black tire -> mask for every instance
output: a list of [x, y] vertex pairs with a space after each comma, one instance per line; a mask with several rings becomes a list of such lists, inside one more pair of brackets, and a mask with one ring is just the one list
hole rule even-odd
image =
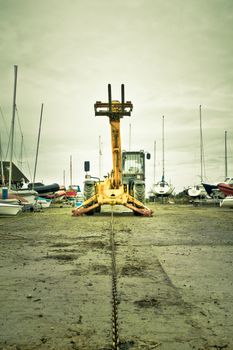
[[94, 210], [92, 210], [90, 211], [85, 213], [85, 215], [91, 216], [94, 215]]
[[84, 201], [88, 200], [90, 198], [95, 195], [95, 182], [91, 181], [86, 181], [84, 184]]
[[145, 184], [146, 183], [142, 182], [137, 183], [137, 181], [134, 185], [134, 198], [139, 201], [143, 203], [145, 202]]
[[136, 216], [142, 216], [142, 214], [138, 212], [134, 211], [133, 210], [133, 214]]
[[[89, 199], [94, 196], [96, 192], [95, 189], [95, 182], [88, 180], [90, 181], [85, 181], [84, 186], [84, 194], [83, 192], [84, 197], [84, 201], [88, 200]], [[90, 216], [94, 215], [95, 211], [95, 209], [92, 210], [86, 213], [86, 215]], [[90, 202], [87, 207], [91, 206], [95, 203], [94, 202]]]
[[99, 207], [95, 208], [95, 212], [98, 213], [102, 212], [101, 211], [101, 206], [97, 206]]

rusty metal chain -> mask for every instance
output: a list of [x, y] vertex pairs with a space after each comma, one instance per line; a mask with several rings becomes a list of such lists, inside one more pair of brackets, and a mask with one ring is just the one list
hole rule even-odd
[[118, 304], [117, 285], [117, 281], [116, 260], [115, 243], [114, 236], [113, 215], [113, 209], [112, 207], [111, 214], [111, 224], [110, 237], [110, 241], [112, 257], [112, 350], [119, 350], [119, 341], [118, 322]]

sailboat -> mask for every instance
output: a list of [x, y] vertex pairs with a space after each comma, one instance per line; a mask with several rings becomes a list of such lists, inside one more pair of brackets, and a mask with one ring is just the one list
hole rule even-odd
[[201, 174], [201, 183], [188, 188], [188, 193], [189, 197], [193, 198], [205, 198], [207, 194], [203, 185], [202, 186], [203, 178], [203, 173], [204, 157], [203, 140], [202, 127], [202, 123], [201, 104], [199, 108], [200, 114], [200, 156]]
[[228, 173], [227, 154], [227, 133], [225, 130], [225, 175], [226, 179], [224, 183], [220, 183], [218, 184], [218, 188], [222, 194], [223, 193], [225, 196], [225, 197], [220, 203], [220, 207], [224, 207], [233, 208], [233, 178], [228, 178]]
[[1, 137], [1, 132], [0, 135], [0, 154], [1, 170], [0, 176], [1, 180], [1, 186], [5, 186], [4, 170], [3, 165], [3, 156], [2, 152]]
[[9, 194], [15, 196], [23, 203], [27, 202], [26, 206], [27, 205], [31, 206], [35, 204], [37, 195], [38, 195], [36, 191], [32, 190], [28, 190], [22, 189], [23, 190], [17, 189], [13, 189], [12, 186], [12, 163], [13, 155], [14, 135], [15, 116], [16, 106], [16, 96], [17, 78], [17, 74], [18, 68], [16, 64], [14, 67], [14, 85], [13, 104], [12, 123], [11, 127], [10, 146], [10, 161], [9, 178], [9, 182], [8, 186]]
[[223, 192], [226, 197], [229, 196], [233, 196], [233, 179], [230, 179], [228, 183], [224, 182], [226, 183], [219, 183], [218, 185], [218, 189], [222, 192]]
[[162, 160], [163, 164], [162, 177], [161, 181], [160, 181], [153, 186], [152, 193], [157, 197], [167, 197], [173, 193], [174, 187], [170, 184], [168, 184], [165, 180], [165, 169], [164, 150], [164, 117], [163, 115], [162, 122]]
[[4, 197], [8, 197], [8, 190], [5, 186], [5, 182], [3, 166], [3, 159], [1, 141], [1, 134], [0, 136], [0, 152], [1, 172], [1, 183], [2, 187], [0, 193], [0, 216], [13, 216], [18, 214], [18, 212], [22, 210], [22, 207], [17, 199], [18, 198], [6, 198]]
[[218, 188], [220, 191], [220, 192], [224, 194], [226, 198], [225, 198], [221, 204], [221, 206], [228, 206], [232, 207], [233, 186], [233, 178], [228, 178], [228, 172], [227, 153], [227, 133], [225, 130], [225, 175], [226, 179], [225, 182], [221, 183], [218, 184]]
[[[233, 178], [229, 177], [228, 176], [228, 165], [227, 146], [227, 131], [225, 131], [225, 180], [221, 182], [217, 182], [213, 184], [209, 183], [203, 183], [203, 185], [205, 189], [209, 196], [222, 199], [226, 196], [229, 195], [233, 194], [233, 189], [231, 189], [231, 187], [233, 184]], [[228, 192], [228, 188], [230, 189]]]

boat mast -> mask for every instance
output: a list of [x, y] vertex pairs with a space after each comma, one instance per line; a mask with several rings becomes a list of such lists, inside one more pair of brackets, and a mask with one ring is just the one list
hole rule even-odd
[[199, 106], [200, 116], [200, 156], [201, 172], [201, 184], [203, 181], [203, 142], [202, 127], [202, 118], [201, 109], [201, 105]]
[[22, 172], [23, 164], [23, 135], [21, 135], [21, 140], [20, 155], [20, 160], [18, 162], [21, 170]]
[[65, 170], [63, 170], [63, 185], [65, 188]]
[[34, 189], [35, 180], [36, 174], [37, 163], [38, 157], [39, 145], [40, 141], [41, 125], [42, 121], [43, 109], [43, 104], [42, 102], [40, 116], [39, 128], [38, 137], [37, 144], [36, 157], [35, 162], [34, 173], [33, 180], [32, 189]]
[[70, 155], [70, 188], [72, 188], [72, 155]]
[[225, 180], [228, 176], [228, 166], [227, 151], [227, 131], [225, 131]]
[[162, 118], [162, 165], [163, 169], [162, 176], [162, 182], [166, 181], [165, 180], [165, 167], [164, 152], [164, 115]]
[[3, 156], [2, 152], [1, 137], [1, 133], [0, 135], [0, 153], [1, 169], [1, 185], [4, 186], [5, 186], [4, 172], [3, 165]]
[[14, 134], [15, 119], [16, 103], [16, 96], [17, 80], [17, 76], [18, 66], [16, 65], [14, 65], [14, 83], [13, 102], [12, 116], [11, 133], [11, 139], [10, 156], [10, 160], [9, 179], [9, 190], [11, 189], [12, 179], [12, 166], [13, 152]]
[[153, 184], [155, 184], [155, 180], [156, 166], [156, 141], [154, 141], [154, 167], [153, 180]]

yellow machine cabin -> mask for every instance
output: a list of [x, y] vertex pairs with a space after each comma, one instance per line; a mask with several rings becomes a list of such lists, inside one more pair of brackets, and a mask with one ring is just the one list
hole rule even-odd
[[[133, 104], [129, 101], [125, 102], [124, 93], [124, 84], [121, 85], [121, 102], [112, 100], [111, 91], [111, 85], [108, 83], [108, 102], [105, 103], [97, 101], [94, 106], [96, 116], [107, 116], [109, 119], [111, 131], [112, 157], [113, 167], [109, 176], [103, 181], [98, 181], [94, 178], [86, 179], [84, 183], [84, 201], [82, 206], [73, 210], [73, 216], [79, 216], [84, 214], [91, 215], [100, 211], [102, 205], [123, 205], [134, 211], [134, 215], [152, 216], [152, 211], [144, 205], [145, 197], [145, 151], [135, 152], [122, 152], [121, 148], [120, 125], [120, 119], [124, 116], [130, 116], [133, 108]], [[150, 158], [149, 153], [146, 158]]]

